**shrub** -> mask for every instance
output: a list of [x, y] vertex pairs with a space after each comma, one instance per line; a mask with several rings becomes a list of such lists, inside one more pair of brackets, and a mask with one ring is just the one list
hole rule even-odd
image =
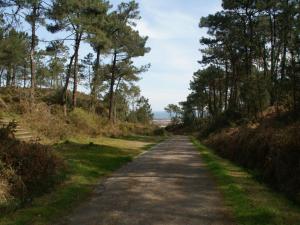
[[26, 187], [20, 176], [16, 174], [16, 172], [12, 167], [5, 164], [1, 161], [0, 162], [0, 192], [0, 211], [7, 207], [8, 206], [14, 201], [18, 199], [20, 201], [24, 200], [27, 192]]
[[204, 138], [208, 137], [209, 135], [210, 134], [221, 130], [227, 127], [234, 127], [238, 125], [241, 125], [246, 124], [250, 121], [246, 118], [243, 118], [241, 114], [237, 112], [231, 111], [225, 111], [214, 118], [206, 119], [201, 119], [203, 120], [200, 125], [201, 127], [201, 131], [200, 136]]
[[61, 106], [49, 106], [44, 103], [39, 103], [34, 106], [34, 110], [26, 110], [23, 117], [25, 122], [28, 127], [37, 132], [38, 135], [41, 135], [50, 139], [63, 139], [67, 137], [71, 134], [72, 130], [68, 125], [65, 119], [63, 114], [63, 110]]
[[153, 133], [155, 136], [167, 136], [167, 132], [165, 128], [158, 128], [154, 130]]
[[99, 125], [101, 120], [100, 117], [95, 114], [89, 112], [85, 110], [80, 108], [77, 108], [70, 112], [69, 117], [71, 123], [79, 130], [88, 134], [95, 135], [99, 134]]
[[15, 140], [9, 132], [8, 133], [9, 128], [2, 128], [0, 131], [1, 136], [0, 149], [0, 179], [5, 187], [9, 189], [9, 195], [19, 199], [24, 200], [43, 193], [50, 189], [55, 184], [59, 181], [58, 176], [63, 166], [62, 160], [59, 159], [52, 151], [51, 147], [35, 143], [27, 143]]
[[[10, 174], [9, 174], [7, 169], [4, 166], [3, 162], [1, 160], [0, 162], [0, 210], [1, 208], [1, 207], [7, 205], [8, 201], [9, 203], [12, 198], [13, 200], [13, 198], [10, 192], [11, 188], [11, 186], [9, 182]], [[1, 213], [1, 209], [0, 211]]]
[[1, 205], [5, 205], [10, 200], [11, 196], [9, 192], [9, 185], [7, 180], [1, 176], [0, 179], [0, 208], [1, 206]]
[[[42, 95], [41, 100], [48, 103], [48, 104], [55, 105], [55, 104], [60, 105], [62, 100], [62, 94], [63, 90], [62, 89], [52, 90], [49, 89], [47, 94], [42, 92], [41, 97]], [[47, 90], [46, 88], [45, 92]], [[68, 95], [67, 95], [68, 97], [70, 96]]]
[[186, 131], [184, 125], [185, 124], [172, 124], [168, 125], [165, 129], [166, 129], [166, 131], [176, 134], [184, 134]]
[[287, 194], [292, 199], [300, 203], [300, 141], [299, 124], [282, 127], [269, 127], [263, 124], [253, 128], [244, 126], [237, 128], [231, 128], [210, 136], [205, 143], [215, 149], [218, 154], [235, 162], [245, 167], [253, 170], [257, 172], [259, 177], [277, 189]]
[[47, 146], [42, 145], [35, 143], [27, 144], [23, 142], [15, 142], [10, 145], [8, 152], [7, 149], [1, 150], [2, 160], [5, 164], [10, 165], [14, 170], [17, 175], [20, 176], [24, 184], [29, 195], [39, 194], [46, 191], [55, 184], [56, 179], [58, 174], [58, 168], [60, 164], [61, 164], [59, 160], [54, 154], [50, 152], [52, 150]]

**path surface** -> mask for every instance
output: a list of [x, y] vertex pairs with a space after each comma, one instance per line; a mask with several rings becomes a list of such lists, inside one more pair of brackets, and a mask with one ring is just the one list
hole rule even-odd
[[115, 173], [96, 189], [94, 194], [90, 200], [75, 210], [73, 213], [63, 224], [79, 225], [230, 225], [234, 224], [230, 218], [229, 214], [225, 207], [219, 192], [216, 189], [215, 184], [192, 143], [185, 137], [175, 137], [158, 145]]

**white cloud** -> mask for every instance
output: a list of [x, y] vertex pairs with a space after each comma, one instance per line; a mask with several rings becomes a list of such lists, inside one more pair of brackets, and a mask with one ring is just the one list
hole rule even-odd
[[199, 39], [206, 32], [198, 28], [198, 24], [201, 16], [206, 16], [211, 13], [215, 12], [222, 5], [220, 0], [209, 1], [203, 0], [191, 0], [187, 1], [177, 0], [137, 0], [140, 4], [141, 14], [142, 18], [137, 24], [137, 28], [142, 35], [149, 37], [148, 46], [152, 49], [149, 54], [136, 60], [138, 64], [152, 63], [152, 68], [144, 75], [140, 85], [142, 90], [142, 94], [149, 98], [153, 109], [156, 110], [162, 110], [168, 103], [176, 103], [185, 99], [189, 92], [189, 83], [192, 78], [193, 74], [199, 67], [197, 61], [202, 57], [198, 49], [200, 48]]
[[198, 50], [198, 41], [200, 34], [198, 27], [199, 16], [193, 16], [186, 12], [175, 9], [171, 9], [167, 11], [156, 1], [142, 1], [141, 6], [146, 9], [142, 13], [143, 19], [137, 24], [137, 28], [142, 35], [149, 36], [149, 45], [152, 49], [151, 53], [140, 59], [141, 63], [149, 62], [153, 65], [148, 73], [143, 76], [144, 77], [140, 84], [142, 88], [142, 94], [149, 98], [154, 110], [162, 110], [168, 103], [176, 103], [185, 100], [188, 93], [189, 82], [193, 74], [197, 67], [197, 60], [200, 56]]
[[142, 20], [137, 23], [137, 28], [141, 33], [148, 36], [152, 39], [173, 39], [186, 38], [197, 31], [198, 20], [199, 18], [196, 19], [186, 13], [181, 12], [177, 10], [171, 10], [167, 12], [156, 7], [151, 7], [145, 8], [145, 15]]

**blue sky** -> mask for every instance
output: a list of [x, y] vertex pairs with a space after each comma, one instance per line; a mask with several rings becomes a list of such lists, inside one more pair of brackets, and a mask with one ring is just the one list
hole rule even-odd
[[[137, 28], [141, 34], [149, 36], [148, 46], [152, 49], [150, 53], [144, 57], [135, 61], [139, 64], [151, 63], [151, 67], [149, 71], [142, 76], [142, 80], [139, 82], [143, 95], [150, 99], [150, 102], [154, 111], [158, 111], [163, 110], [166, 105], [170, 103], [176, 103], [184, 101], [189, 92], [189, 83], [193, 74], [199, 67], [197, 62], [201, 57], [199, 40], [201, 36], [205, 35], [205, 30], [199, 30], [198, 25], [201, 17], [215, 12], [221, 9], [221, 0], [138, 0], [140, 6], [142, 19], [138, 23]], [[117, 3], [121, 1], [116, 0], [112, 3]]]
[[[199, 29], [198, 25], [201, 17], [206, 16], [215, 12], [221, 10], [221, 0], [136, 0], [139, 4], [142, 18], [137, 24], [137, 28], [143, 36], [148, 36], [149, 40], [147, 45], [151, 48], [151, 52], [145, 56], [135, 60], [138, 66], [151, 63], [150, 70], [142, 75], [142, 79], [139, 83], [143, 96], [149, 98], [153, 111], [162, 111], [167, 104], [172, 103], [177, 103], [185, 100], [189, 92], [189, 83], [193, 74], [199, 67], [197, 60], [201, 59], [200, 47], [199, 40], [201, 36], [205, 35], [206, 31]], [[39, 29], [38, 33], [41, 39], [47, 40], [52, 39], [61, 38], [63, 34], [50, 34], [44, 29]], [[80, 57], [81, 59], [92, 50], [87, 43], [82, 43], [80, 51]], [[110, 2], [115, 6], [123, 0], [111, 0]], [[28, 25], [25, 29], [27, 32]]]

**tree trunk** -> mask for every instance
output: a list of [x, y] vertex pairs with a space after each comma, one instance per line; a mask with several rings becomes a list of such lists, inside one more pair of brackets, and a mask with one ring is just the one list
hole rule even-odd
[[23, 70], [23, 88], [27, 87], [26, 86], [26, 71], [27, 73], [26, 69], [26, 65], [25, 63]]
[[100, 47], [97, 48], [96, 61], [94, 69], [94, 76], [92, 82], [91, 99], [91, 110], [94, 111], [95, 111], [95, 107], [97, 100], [97, 88], [99, 88], [100, 82], [100, 76], [99, 72], [100, 64], [100, 54], [101, 50]]
[[208, 90], [208, 108], [211, 115], [214, 115], [212, 104], [211, 89], [211, 87], [209, 87]]
[[12, 67], [12, 86], [15, 87], [16, 87], [16, 68], [14, 67]]
[[215, 117], [217, 114], [217, 106], [216, 91], [216, 83], [215, 85], [216, 81], [217, 80], [213, 79], [213, 109], [214, 107], [213, 111], [215, 111], [213, 113]]
[[116, 67], [117, 57], [117, 53], [116, 51], [114, 52], [113, 61], [111, 75], [110, 89], [109, 94], [109, 119], [111, 122], [115, 122], [112, 120], [114, 119], [113, 115], [114, 107], [114, 93], [115, 77]]
[[263, 56], [263, 62], [264, 74], [264, 78], [266, 79], [268, 75], [268, 61], [267, 57], [268, 59], [267, 55], [266, 42], [264, 41]]
[[0, 76], [0, 87], [2, 87], [2, 81], [4, 69], [1, 69]]
[[67, 71], [66, 75], [66, 79], [64, 87], [62, 93], [62, 104], [64, 109], [64, 113], [66, 117], [67, 115], [67, 93], [70, 79], [72, 68], [73, 63], [75, 55], [75, 53], [71, 56]]
[[285, 35], [283, 47], [283, 52], [281, 66], [281, 80], [283, 81], [285, 79], [286, 69], [286, 58], [287, 50], [287, 46], [286, 33]]
[[271, 66], [270, 71], [271, 79], [270, 92], [271, 98], [271, 102], [270, 102], [272, 106], [274, 105], [277, 99], [276, 98], [276, 76], [275, 72], [276, 60], [276, 47], [277, 43], [276, 40], [277, 36], [276, 31], [276, 17], [274, 14], [270, 13], [269, 14], [269, 22], [271, 34], [271, 63], [270, 61]]
[[231, 60], [232, 72], [232, 78], [230, 94], [229, 107], [230, 110], [236, 111], [238, 106], [238, 91], [239, 93], [238, 87], [238, 83], [237, 70], [236, 66], [237, 67], [235, 59], [233, 59]]
[[224, 106], [224, 110], [226, 111], [228, 107], [228, 86], [229, 76], [228, 67], [228, 63], [226, 60], [225, 65], [225, 93]]
[[281, 80], [284, 80], [286, 75], [286, 65], [287, 53], [288, 41], [288, 37], [291, 35], [289, 34], [292, 29], [292, 28], [290, 25], [292, 24], [291, 19], [291, 15], [292, 15], [289, 9], [289, 0], [285, 0], [285, 6], [283, 6], [287, 9], [285, 9], [283, 14], [286, 19], [284, 22], [284, 27], [282, 31], [280, 32], [283, 32], [283, 49], [281, 65]]
[[32, 11], [31, 31], [31, 41], [30, 56], [30, 60], [31, 78], [31, 90], [30, 95], [32, 102], [34, 99], [36, 83], [36, 72], [35, 55], [36, 37], [36, 20], [38, 11], [38, 7], [35, 5], [34, 4]]
[[11, 86], [13, 73], [13, 69], [11, 65], [8, 69], [10, 71], [7, 71], [7, 75], [6, 84], [7, 87]]
[[72, 103], [72, 107], [73, 109], [76, 108], [77, 104], [77, 95], [78, 77], [78, 57], [80, 45], [82, 37], [82, 32], [77, 35], [75, 47], [74, 68], [74, 72], [73, 76], [74, 76], [73, 90]]
[[294, 114], [296, 118], [299, 118], [300, 116], [300, 62], [296, 63], [294, 63], [293, 80], [293, 94], [294, 110]]

